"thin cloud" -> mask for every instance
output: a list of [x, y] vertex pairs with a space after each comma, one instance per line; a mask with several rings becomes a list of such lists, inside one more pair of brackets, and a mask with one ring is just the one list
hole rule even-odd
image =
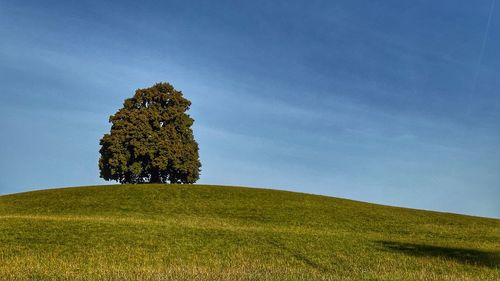
[[[476, 67], [476, 70], [473, 78], [472, 89], [469, 100], [471, 101], [474, 96], [475, 96], [477, 87], [478, 80], [482, 63], [488, 39], [493, 15], [495, 7], [495, 4], [496, 0], [491, 0], [491, 2], [488, 15], [486, 27], [484, 33], [483, 39], [481, 44], [481, 48], [479, 54]], [[471, 104], [473, 103], [469, 102], [468, 113], [470, 116], [472, 109]]]

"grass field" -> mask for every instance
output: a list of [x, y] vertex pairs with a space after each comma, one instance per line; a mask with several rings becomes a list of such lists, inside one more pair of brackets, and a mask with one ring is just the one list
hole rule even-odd
[[500, 220], [384, 206], [328, 197], [272, 190], [231, 187], [192, 185], [113, 185], [45, 190], [4, 196], [0, 196], [0, 280], [345, 280], [500, 280]]

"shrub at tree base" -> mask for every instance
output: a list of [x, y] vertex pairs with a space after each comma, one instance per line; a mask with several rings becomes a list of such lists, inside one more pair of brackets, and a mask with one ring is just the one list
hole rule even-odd
[[104, 135], [100, 142], [101, 146], [99, 164], [100, 176], [106, 180], [115, 180], [121, 183], [193, 183], [198, 180], [201, 166], [198, 151], [198, 144], [194, 139], [191, 127], [194, 121], [186, 112], [192, 103], [184, 97], [180, 91], [175, 90], [173, 86], [167, 83], [159, 83], [150, 88], [136, 90], [134, 97], [125, 100], [124, 105], [115, 115], [110, 116], [109, 122], [113, 124], [110, 133]]

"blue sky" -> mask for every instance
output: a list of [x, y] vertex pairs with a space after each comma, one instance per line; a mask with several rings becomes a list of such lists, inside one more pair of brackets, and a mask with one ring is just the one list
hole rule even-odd
[[99, 139], [111, 128], [107, 121], [135, 91], [161, 81], [170, 82], [193, 102], [190, 113], [196, 121], [194, 127], [203, 166], [200, 183], [267, 187], [342, 197], [385, 204], [496, 217], [500, 216], [500, 4], [489, 0], [473, 1], [402, 1], [398, 0], [334, 1], [118, 1], [0, 1], [0, 123], [2, 144], [0, 148], [0, 194], [52, 187], [103, 184], [98, 175]]

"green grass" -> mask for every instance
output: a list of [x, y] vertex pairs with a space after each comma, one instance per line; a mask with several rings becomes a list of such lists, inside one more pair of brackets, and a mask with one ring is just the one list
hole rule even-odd
[[500, 220], [384, 206], [328, 197], [272, 190], [198, 185], [113, 185], [45, 190], [4, 196], [0, 196], [0, 280], [345, 280], [500, 280]]

